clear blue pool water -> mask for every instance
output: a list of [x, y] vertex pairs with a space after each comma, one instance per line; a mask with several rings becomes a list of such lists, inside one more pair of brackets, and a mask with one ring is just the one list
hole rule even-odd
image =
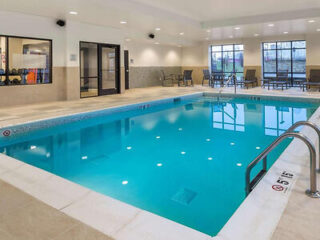
[[[203, 97], [194, 99], [159, 105], [142, 110], [133, 110], [108, 116], [94, 118], [0, 139], [0, 151], [8, 155], [82, 185], [96, 191], [185, 225], [210, 235], [216, 235], [245, 198], [244, 173], [247, 165], [280, 134], [296, 121], [308, 119], [317, 108], [319, 104], [309, 103], [259, 100], [255, 101], [242, 98], [236, 99], [225, 99], [218, 103], [211, 97]], [[288, 144], [289, 140], [276, 149], [269, 159], [269, 167]]]

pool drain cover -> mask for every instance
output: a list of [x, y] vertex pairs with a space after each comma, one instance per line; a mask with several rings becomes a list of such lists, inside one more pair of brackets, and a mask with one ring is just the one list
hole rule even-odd
[[191, 190], [185, 188], [181, 188], [172, 198], [172, 200], [181, 204], [185, 205], [189, 205], [192, 200], [194, 199], [197, 194], [197, 193]]

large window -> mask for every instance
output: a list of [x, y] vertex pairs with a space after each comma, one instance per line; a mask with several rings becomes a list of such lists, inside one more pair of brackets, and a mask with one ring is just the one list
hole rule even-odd
[[215, 45], [211, 46], [211, 71], [214, 72], [218, 72], [223, 73], [227, 76], [231, 74], [232, 73], [234, 73], [239, 77], [243, 76], [243, 45], [239, 44], [231, 44], [229, 45]]
[[272, 77], [276, 77], [276, 73], [282, 71], [288, 71], [290, 79], [306, 78], [306, 41], [283, 41], [281, 42], [268, 42], [262, 44], [263, 60], [263, 77], [266, 78]]
[[0, 36], [0, 51], [1, 55], [0, 72], [0, 86], [9, 85], [27, 85], [51, 83], [52, 82], [51, 77], [52, 65], [51, 52], [52, 44], [51, 40], [34, 39], [18, 37]]

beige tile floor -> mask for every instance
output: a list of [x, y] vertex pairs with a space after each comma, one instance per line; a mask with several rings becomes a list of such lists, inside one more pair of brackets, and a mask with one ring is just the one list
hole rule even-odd
[[[0, 181], [0, 239], [16, 240], [21, 239], [25, 240], [56, 239], [71, 240], [76, 239], [78, 240], [111, 239], [106, 236], [50, 207], [17, 189], [12, 186]], [[0, 108], [0, 127], [23, 123], [40, 119], [61, 116], [81, 112], [146, 101], [203, 91], [212, 91], [216, 92], [219, 90], [200, 86], [181, 88], [176, 87], [166, 88], [158, 87], [135, 89], [130, 90], [123, 94], [70, 101], [53, 102], [6, 108]], [[303, 193], [308, 183], [308, 168], [306, 167], [305, 171], [306, 175], [300, 178], [296, 187], [293, 191], [286, 209], [273, 236], [273, 240], [296, 239], [308, 239], [313, 240], [320, 239], [320, 201], [318, 200], [307, 198]], [[269, 91], [265, 89], [257, 88], [252, 89], [237, 89], [238, 93], [249, 94], [306, 97], [320, 98], [319, 92], [302, 92], [300, 89], [276, 90]], [[233, 92], [233, 88], [226, 88], [222, 92]]]
[[25, 193], [2, 181], [0, 181], [0, 240], [112, 240], [109, 237], [76, 220], [53, 208], [41, 202]]

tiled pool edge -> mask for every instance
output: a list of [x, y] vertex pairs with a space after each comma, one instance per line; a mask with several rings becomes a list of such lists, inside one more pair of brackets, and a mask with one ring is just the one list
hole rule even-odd
[[[267, 240], [271, 238], [277, 226], [289, 200], [291, 193], [295, 186], [304, 165], [309, 165], [309, 152], [299, 139], [294, 139], [280, 156], [265, 176], [247, 198], [242, 203], [226, 224], [220, 231], [217, 236], [224, 240], [232, 240], [236, 239], [247, 240]], [[292, 172], [295, 176], [291, 183], [290, 187], [286, 193], [276, 191], [272, 189], [273, 185], [277, 184], [276, 181], [283, 171]], [[318, 156], [318, 137], [314, 130], [308, 127], [304, 127], [300, 132], [304, 134], [313, 142]], [[320, 126], [320, 106], [309, 120]]]
[[[192, 239], [202, 240], [215, 239], [223, 239], [227, 240], [232, 239], [268, 239], [271, 237], [274, 229], [270, 231], [271, 227], [266, 228], [262, 228], [264, 234], [269, 229], [267, 235], [269, 238], [263, 238], [267, 236], [253, 237], [254, 230], [258, 230], [254, 224], [247, 228], [243, 226], [244, 220], [239, 223], [236, 218], [239, 215], [247, 219], [249, 215], [248, 206], [243, 206], [252, 196], [261, 197], [261, 192], [270, 185], [269, 181], [273, 174], [277, 174], [276, 168], [286, 167], [285, 156], [287, 151], [293, 145], [301, 143], [293, 141], [284, 152], [255, 190], [250, 195], [240, 206], [225, 226], [220, 232], [217, 237], [211, 237], [192, 229], [172, 221], [95, 192], [52, 174], [4, 155], [0, 154], [0, 179], [9, 183], [53, 207], [82, 222], [116, 239], [131, 240], [140, 239], [181, 239], [185, 240]], [[151, 101], [154, 102], [164, 102], [167, 100], [187, 96], [203, 95], [203, 93], [195, 93]], [[251, 222], [257, 223], [257, 216], [261, 215], [260, 207], [258, 211], [249, 213], [253, 216]], [[320, 116], [319, 107], [310, 119], [312, 119]], [[283, 200], [283, 211], [289, 198], [290, 191], [285, 200]], [[129, 105], [133, 106], [146, 103], [142, 102]], [[273, 224], [275, 229], [279, 219]], [[304, 129], [302, 130], [312, 132], [312, 130]], [[120, 106], [124, 108], [128, 104]], [[85, 111], [78, 114], [85, 114]], [[72, 116], [72, 113], [65, 116]], [[276, 98], [279, 96], [270, 96]], [[118, 106], [112, 108], [119, 108]], [[88, 112], [95, 112], [96, 110]]]
[[0, 138], [11, 136], [13, 134], [22, 133], [33, 130], [49, 127], [53, 126], [87, 119], [102, 116], [106, 116], [115, 113], [123, 112], [131, 110], [141, 109], [145, 109], [166, 103], [171, 103], [178, 99], [186, 100], [198, 97], [203, 96], [204, 92], [196, 92], [196, 93], [180, 95], [178, 96], [149, 101], [143, 101], [131, 104], [125, 104], [93, 110], [77, 112], [77, 113], [66, 114], [54, 117], [42, 118], [35, 121], [29, 121], [18, 124], [2, 126], [0, 128]]

